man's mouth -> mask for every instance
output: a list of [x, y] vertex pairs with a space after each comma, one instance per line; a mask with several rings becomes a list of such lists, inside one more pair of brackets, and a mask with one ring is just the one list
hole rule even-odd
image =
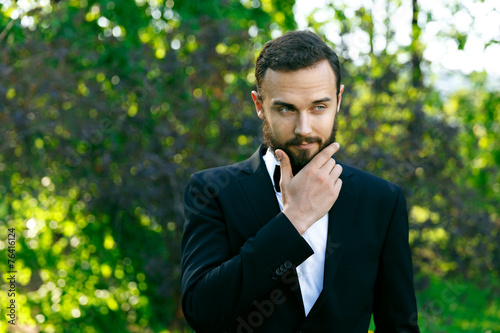
[[314, 143], [314, 142], [310, 143], [302, 143], [298, 145], [296, 145], [298, 148], [303, 149], [307, 149], [312, 147]]

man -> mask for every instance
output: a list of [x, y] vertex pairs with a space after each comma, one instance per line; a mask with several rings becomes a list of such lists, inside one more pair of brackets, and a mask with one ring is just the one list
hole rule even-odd
[[182, 243], [182, 301], [184, 314], [189, 324], [198, 332], [367, 332], [372, 312], [377, 332], [419, 332], [408, 236], [407, 210], [404, 195], [399, 187], [379, 178], [335, 161], [333, 156], [340, 146], [335, 141], [336, 123], [343, 92], [339, 62], [335, 53], [316, 35], [308, 31], [296, 31], [287, 33], [265, 45], [256, 62], [257, 91], [251, 92], [257, 114], [263, 121], [264, 144], [248, 160], [229, 166], [207, 170], [194, 174], [187, 185], [184, 197], [186, 223]]

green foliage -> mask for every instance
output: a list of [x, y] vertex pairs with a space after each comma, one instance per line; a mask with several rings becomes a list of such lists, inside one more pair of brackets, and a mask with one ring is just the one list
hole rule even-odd
[[[9, 18], [18, 4], [3, 5], [0, 16], [0, 249], [6, 249], [7, 228], [17, 229], [17, 253], [19, 326], [26, 331], [30, 327], [46, 332], [159, 332], [188, 330], [180, 306], [180, 243], [183, 222], [182, 193], [188, 176], [196, 170], [231, 163], [248, 157], [260, 143], [260, 125], [249, 96], [255, 82], [253, 66], [257, 53], [270, 37], [296, 27], [292, 11], [294, 1], [260, 0], [229, 0], [196, 2], [185, 0], [142, 0], [119, 2], [103, 0], [74, 0], [48, 4], [32, 10], [14, 21]], [[500, 227], [498, 208], [500, 201], [499, 92], [487, 90], [485, 73], [471, 74], [472, 87], [443, 98], [432, 85], [423, 85], [423, 44], [419, 43], [420, 28], [414, 21], [411, 45], [392, 52], [374, 50], [374, 13], [362, 7], [350, 17], [344, 13], [347, 5], [335, 2], [332, 7], [342, 40], [335, 47], [343, 59], [345, 91], [338, 139], [343, 148], [338, 158], [403, 186], [408, 200], [415, 268], [419, 275], [417, 285], [424, 326], [430, 331], [443, 331], [447, 326], [488, 330], [498, 325], [498, 286]], [[468, 287], [451, 306], [443, 308], [443, 318], [428, 320], [425, 306], [438, 297], [445, 278], [453, 280], [456, 275], [476, 280], [464, 283]], [[356, 58], [350, 56], [346, 40], [351, 32], [366, 31], [370, 48]], [[476, 321], [466, 310], [472, 306], [488, 314]], [[311, 28], [325, 34], [324, 25], [309, 17]], [[33, 17], [32, 28], [20, 26], [21, 17]], [[385, 39], [389, 42], [395, 34], [386, 21]], [[4, 289], [0, 290], [0, 305], [4, 308], [8, 299]], [[395, 10], [400, 4], [388, 2], [388, 10]], [[1, 259], [0, 271], [6, 272], [6, 260]], [[0, 333], [7, 329], [2, 321]]]
[[[451, 333], [472, 332], [485, 332], [490, 333], [497, 332], [500, 328], [500, 304], [497, 297], [500, 281], [494, 277], [488, 275], [489, 283], [483, 286], [478, 286], [473, 282], [467, 281], [462, 278], [451, 278], [443, 279], [436, 276], [419, 276], [417, 280], [425, 280], [429, 285], [417, 294], [417, 301], [419, 305], [419, 327], [422, 332]], [[375, 326], [373, 316], [370, 325], [370, 330], [374, 332]]]
[[418, 294], [417, 296], [420, 309], [419, 318], [420, 327], [422, 331], [445, 333], [472, 332], [497, 332], [500, 328], [500, 305], [498, 299], [498, 288], [500, 281], [494, 277], [488, 277], [492, 279], [489, 284], [479, 287], [473, 283], [460, 278], [455, 278], [443, 279], [435, 277], [431, 277], [429, 287]]

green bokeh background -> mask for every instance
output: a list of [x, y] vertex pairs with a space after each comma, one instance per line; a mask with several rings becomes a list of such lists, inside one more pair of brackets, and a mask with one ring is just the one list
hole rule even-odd
[[[182, 193], [188, 178], [194, 171], [244, 160], [260, 145], [260, 121], [255, 114], [250, 96], [255, 83], [253, 63], [264, 42], [284, 32], [298, 28], [293, 13], [294, 1], [260, 0], [210, 0], [206, 1], [170, 0], [107, 1], [103, 0], [35, 1], [31, 11], [23, 11], [19, 2], [2, 0], [0, 6], [0, 265], [2, 274], [0, 332], [190, 332], [180, 307], [180, 242], [183, 222]], [[307, 19], [310, 28], [324, 36], [328, 22], [337, 24], [341, 42], [331, 45], [340, 55], [346, 89], [341, 109], [338, 140], [342, 146], [338, 159], [401, 185], [407, 197], [421, 331], [426, 332], [500, 332], [500, 175], [500, 92], [489, 87], [492, 77], [484, 71], [466, 75], [467, 86], [444, 95], [433, 83], [437, 74], [422, 56], [426, 46], [421, 40], [422, 30], [434, 20], [431, 14], [422, 11], [417, 0], [406, 2], [387, 0], [382, 38], [393, 42], [395, 32], [388, 19], [402, 6], [410, 6], [413, 13], [411, 43], [391, 50], [374, 51], [374, 39], [382, 33], [374, 28], [374, 14], [370, 8], [358, 7], [352, 15], [345, 15], [347, 1], [335, 1], [327, 6], [335, 13], [324, 22], [316, 22], [312, 13]], [[17, 314], [16, 330], [7, 324], [6, 307], [9, 301], [7, 279], [7, 228], [16, 228]], [[359, 29], [367, 33], [366, 51], [351, 59], [347, 39]], [[469, 36], [452, 27], [435, 38], [454, 40], [461, 49]], [[454, 15], [463, 8], [459, 1], [446, 4]], [[486, 45], [499, 43], [500, 36]]]

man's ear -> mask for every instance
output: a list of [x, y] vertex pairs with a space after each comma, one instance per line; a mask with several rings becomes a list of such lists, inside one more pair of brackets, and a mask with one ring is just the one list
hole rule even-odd
[[264, 119], [263, 107], [262, 106], [261, 100], [259, 97], [259, 96], [258, 92], [254, 91], [251, 92], [252, 97], [256, 110], [257, 114], [259, 118]]
[[341, 85], [340, 88], [339, 93], [337, 97], [337, 114], [340, 110], [340, 106], [342, 99], [342, 95], [344, 91], [344, 85]]

